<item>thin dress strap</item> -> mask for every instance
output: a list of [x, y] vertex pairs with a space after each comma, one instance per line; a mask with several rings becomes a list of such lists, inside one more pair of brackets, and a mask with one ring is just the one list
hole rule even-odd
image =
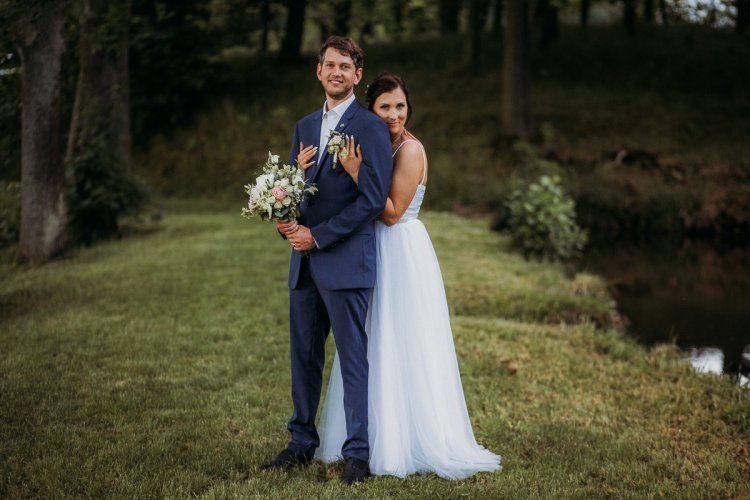
[[423, 175], [419, 183], [421, 185], [425, 185], [424, 183], [426, 179], [427, 169], [426, 156], [426, 152], [423, 146], [419, 141], [412, 139], [407, 139], [400, 144], [393, 153], [392, 157], [396, 157], [395, 156], [403, 145], [408, 142], [417, 142], [422, 150], [423, 154]]

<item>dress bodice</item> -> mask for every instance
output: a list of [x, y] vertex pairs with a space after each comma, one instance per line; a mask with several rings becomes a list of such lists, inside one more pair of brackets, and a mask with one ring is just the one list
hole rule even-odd
[[423, 148], [419, 142], [412, 139], [408, 139], [400, 144], [393, 154], [394, 159], [402, 145], [408, 142], [417, 142], [422, 147], [423, 157], [423, 174], [419, 184], [418, 185], [415, 193], [407, 209], [399, 220], [398, 223], [406, 222], [410, 220], [417, 219], [424, 197], [426, 190], [426, 185], [424, 184], [426, 175], [426, 154]]

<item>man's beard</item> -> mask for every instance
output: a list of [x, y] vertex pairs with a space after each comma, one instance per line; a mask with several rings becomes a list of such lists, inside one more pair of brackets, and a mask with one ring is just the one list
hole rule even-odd
[[353, 88], [353, 86], [349, 86], [351, 87], [342, 88], [342, 90], [338, 92], [334, 93], [330, 92], [326, 87], [326, 95], [332, 99], [337, 100], [339, 100], [343, 98], [348, 96], [351, 92]]

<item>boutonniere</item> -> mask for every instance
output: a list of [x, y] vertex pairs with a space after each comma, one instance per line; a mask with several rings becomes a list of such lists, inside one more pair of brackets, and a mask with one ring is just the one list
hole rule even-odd
[[346, 140], [343, 134], [335, 130], [331, 130], [327, 143], [327, 151], [331, 154], [333, 154], [333, 164], [332, 169], [336, 169], [338, 154], [340, 151], [345, 159], [348, 154], [348, 151], [346, 147]]

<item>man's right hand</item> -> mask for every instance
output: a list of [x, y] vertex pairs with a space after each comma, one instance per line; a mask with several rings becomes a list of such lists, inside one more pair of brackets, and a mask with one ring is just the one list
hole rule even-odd
[[296, 220], [284, 221], [278, 220], [280, 219], [275, 219], [275, 222], [277, 229], [282, 235], [287, 236], [297, 231], [298, 229], [298, 224]]
[[297, 162], [298, 166], [304, 170], [306, 170], [315, 164], [315, 159], [317, 154], [318, 148], [313, 146], [304, 147], [304, 143], [300, 142], [300, 151], [297, 157]]

